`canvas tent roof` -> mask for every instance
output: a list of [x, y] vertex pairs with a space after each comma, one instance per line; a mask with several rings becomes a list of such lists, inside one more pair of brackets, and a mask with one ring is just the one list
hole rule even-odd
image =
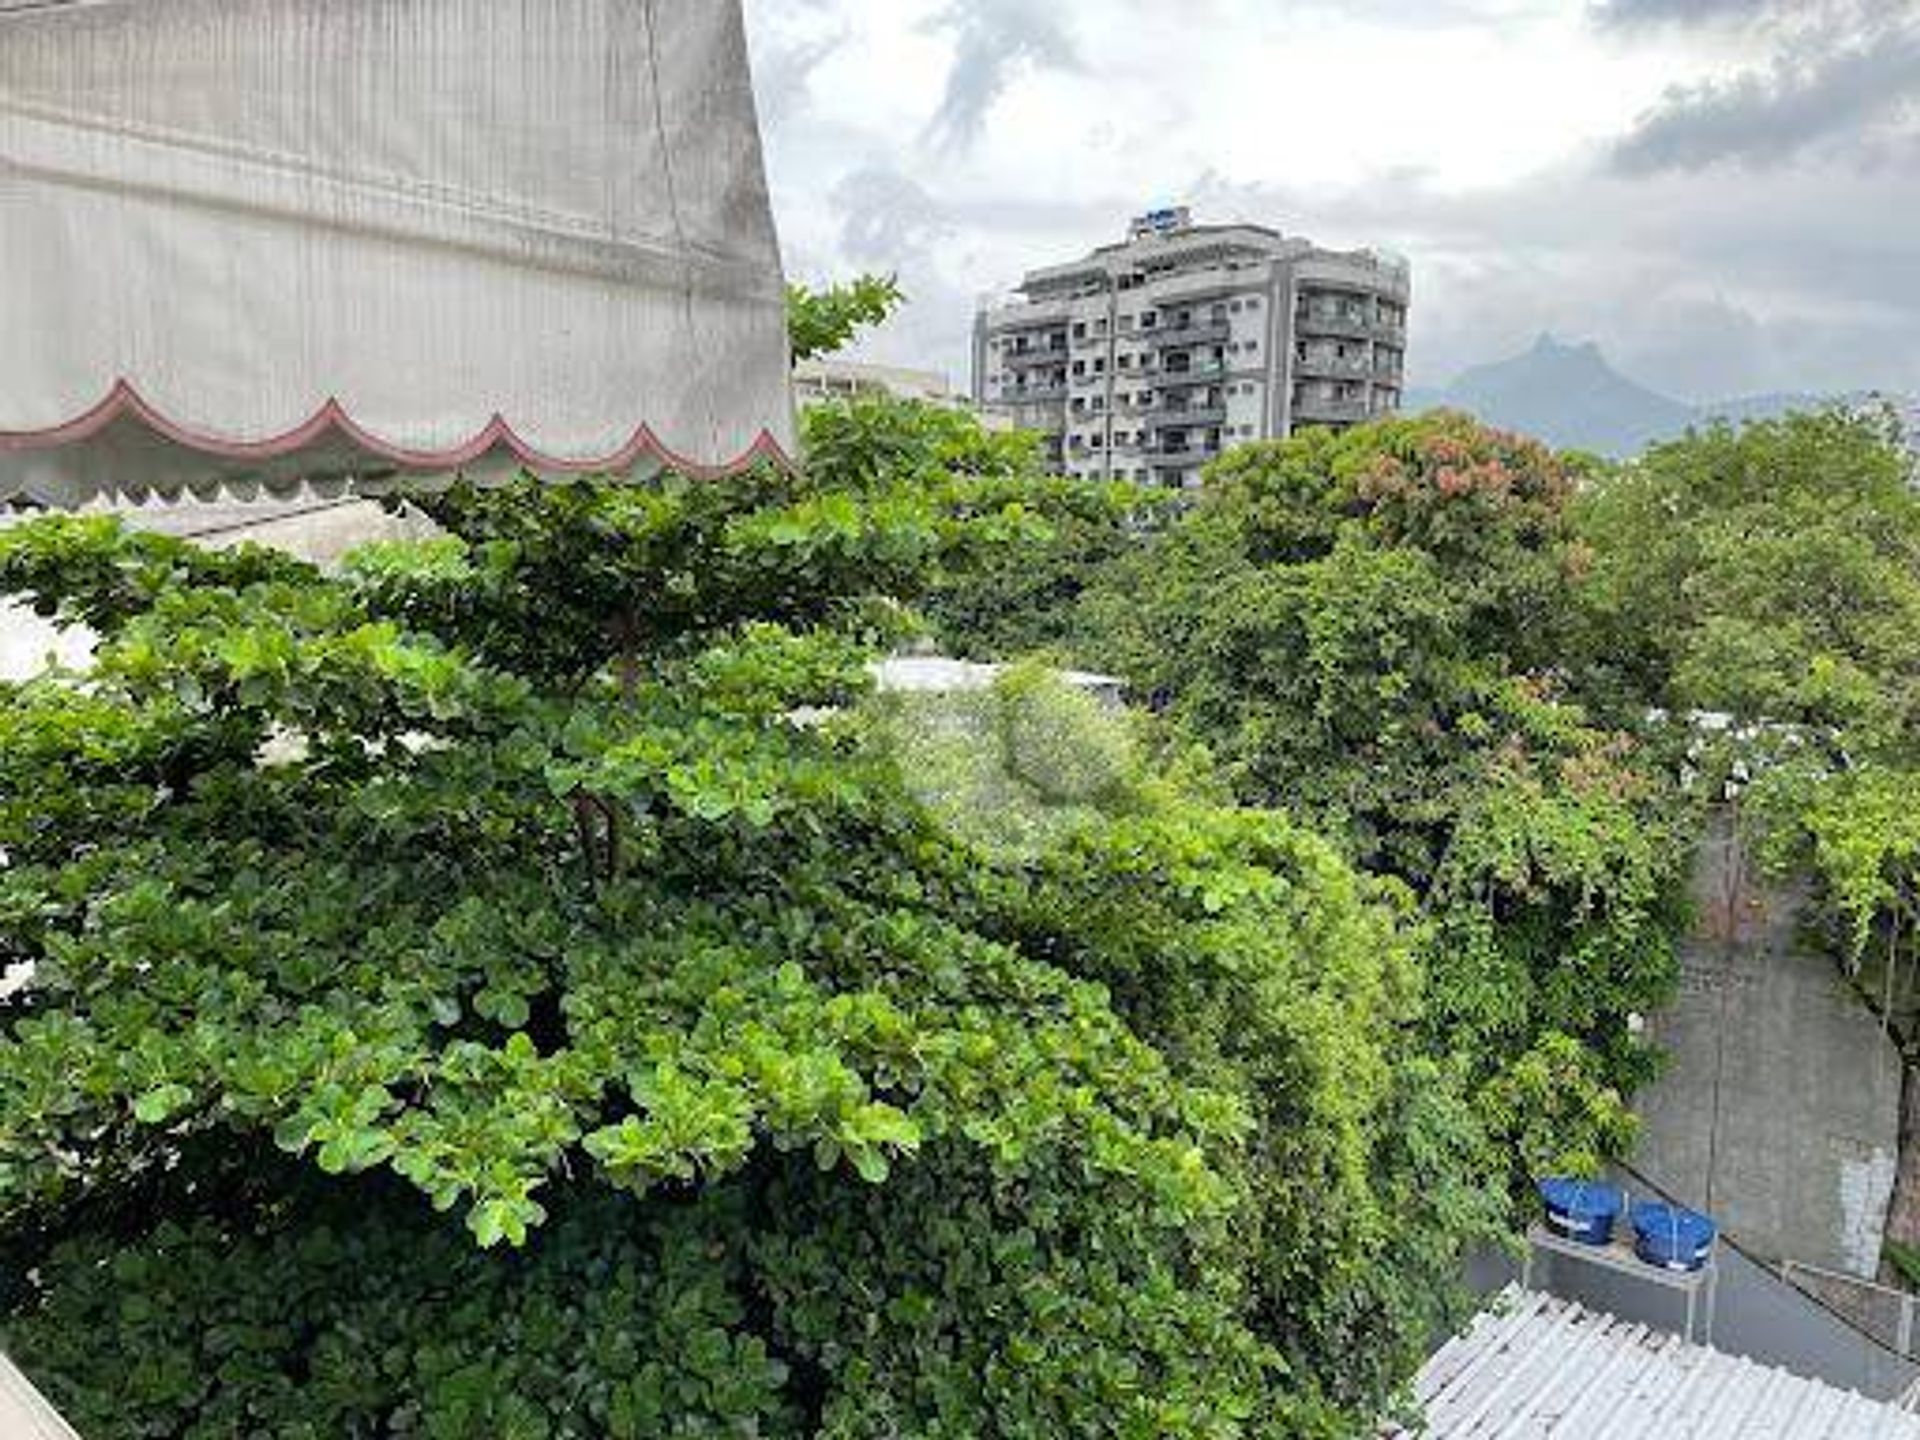
[[35, 0], [0, 0], [0, 494], [66, 504], [98, 491], [322, 482], [356, 475], [475, 470], [624, 471], [668, 462], [697, 473], [781, 453], [791, 440], [782, 276], [767, 196], [739, 0]]

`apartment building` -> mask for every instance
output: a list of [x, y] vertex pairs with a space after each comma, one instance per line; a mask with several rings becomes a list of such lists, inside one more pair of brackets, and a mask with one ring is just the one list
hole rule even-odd
[[1132, 221], [1127, 239], [1073, 262], [1030, 271], [1011, 300], [983, 304], [974, 323], [973, 385], [976, 402], [1046, 436], [1052, 462], [1069, 475], [1191, 485], [1205, 463], [1239, 442], [1285, 436], [1305, 425], [1345, 426], [1400, 409], [1410, 285], [1406, 263], [1372, 251], [1335, 252], [1258, 225], [1197, 225], [1185, 207], [1151, 212]]

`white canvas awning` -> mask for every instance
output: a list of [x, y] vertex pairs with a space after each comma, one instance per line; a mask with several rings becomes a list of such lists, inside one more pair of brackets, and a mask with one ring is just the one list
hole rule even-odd
[[737, 0], [0, 0], [0, 493], [65, 504], [105, 489], [174, 491], [469, 469], [620, 473], [667, 462], [698, 474], [785, 452], [791, 432], [782, 282]]

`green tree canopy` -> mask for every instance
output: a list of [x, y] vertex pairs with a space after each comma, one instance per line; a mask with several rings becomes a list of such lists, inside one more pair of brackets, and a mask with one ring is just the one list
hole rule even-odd
[[1913, 489], [1910, 460], [1880, 417], [1832, 410], [1735, 427], [1720, 425], [1651, 449], [1643, 458], [1606, 476], [1579, 502], [1578, 522], [1594, 563], [1586, 592], [1597, 628], [1596, 654], [1614, 665], [1624, 702], [1727, 711], [1747, 720], [1846, 728], [1860, 741], [1870, 733], [1907, 746], [1920, 740], [1920, 497]]
[[[1212, 752], [1242, 803], [1281, 809], [1337, 839], [1363, 867], [1411, 886], [1429, 926], [1428, 1052], [1460, 1070], [1513, 1155], [1516, 1168], [1591, 1168], [1632, 1134], [1624, 1097], [1650, 1073], [1651, 1058], [1629, 1027], [1671, 988], [1682, 848], [1663, 789], [1626, 736], [1597, 727], [1572, 697], [1589, 633], [1578, 590], [1594, 559], [1575, 529], [1572, 502], [1589, 468], [1458, 414], [1434, 414], [1236, 448], [1212, 467], [1191, 506], [1170, 523], [1132, 537], [1086, 575], [1063, 648], [1077, 664], [1121, 674], [1161, 712], [1168, 734]], [[1020, 620], [1001, 613], [989, 634], [1018, 630]]]
[[817, 289], [793, 284], [788, 291], [788, 325], [792, 355], [797, 362], [844, 349], [859, 331], [883, 323], [905, 298], [892, 276], [863, 275], [852, 281]]
[[1584, 598], [1594, 638], [1590, 690], [1625, 719], [1653, 704], [1675, 712], [1665, 728], [1681, 745], [1702, 789], [1736, 796], [1741, 830], [1775, 869], [1812, 879], [1814, 927], [1827, 930], [1838, 966], [1864, 1002], [1881, 1013], [1906, 1059], [1900, 1157], [1887, 1228], [1889, 1242], [1920, 1242], [1920, 983], [1915, 976], [1920, 900], [1920, 567], [1920, 505], [1913, 460], [1889, 416], [1836, 410], [1692, 433], [1602, 477], [1580, 501], [1575, 518], [1594, 558]]
[[1452, 1291], [1459, 1249], [1495, 1219], [1488, 1144], [1447, 1065], [1407, 1057], [1427, 1005], [1401, 902], [1297, 823], [1152, 776], [1138, 748], [1046, 683], [1018, 680], [995, 698], [997, 787], [1037, 818], [1011, 835], [964, 824], [892, 709], [871, 700], [865, 661], [911, 602], [1003, 545], [1049, 535], [1001, 441], [955, 432], [932, 451], [899, 450], [896, 412], [853, 406], [817, 423], [808, 467], [703, 483], [457, 489], [421, 500], [445, 537], [364, 551], [338, 576], [255, 550], [212, 555], [100, 519], [45, 519], [0, 534], [0, 589], [101, 634], [92, 669], [6, 687], [0, 718], [0, 961], [32, 973], [0, 1006], [0, 1334], [88, 1435], [1205, 1437], [1367, 1434]]

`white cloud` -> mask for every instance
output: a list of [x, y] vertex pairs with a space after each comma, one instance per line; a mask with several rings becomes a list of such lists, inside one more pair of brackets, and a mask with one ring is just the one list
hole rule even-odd
[[1620, 362], [1644, 366], [1646, 380], [1709, 395], [1746, 388], [1920, 387], [1920, 241], [1892, 228], [1895, 207], [1920, 200], [1920, 152], [1863, 148], [1843, 165], [1827, 150], [1756, 173], [1625, 174], [1609, 162], [1621, 139], [1679, 94], [1731, 94], [1778, 45], [1777, 26], [1647, 24], [1673, 0], [1614, 0], [1610, 8], [1567, 0], [1049, 0], [746, 0], [767, 121], [769, 164], [791, 271], [812, 279], [875, 266], [900, 270], [915, 305], [870, 347], [882, 358], [944, 367], [964, 384], [973, 297], [1015, 283], [1023, 270], [1116, 238], [1130, 214], [1155, 202], [1191, 200], [1205, 219], [1254, 219], [1337, 245], [1372, 244], [1409, 254], [1416, 268], [1412, 370], [1425, 381], [1525, 344], [1541, 330], [1598, 341]]

